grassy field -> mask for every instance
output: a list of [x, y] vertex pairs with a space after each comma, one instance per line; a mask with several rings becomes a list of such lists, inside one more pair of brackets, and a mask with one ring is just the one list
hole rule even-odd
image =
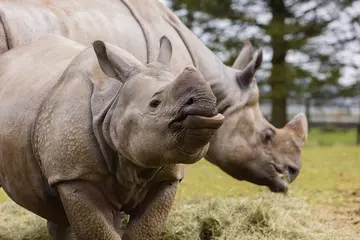
[[[202, 201], [207, 201], [206, 206], [210, 207], [214, 205], [211, 201], [219, 200], [229, 209], [234, 208], [234, 199], [242, 200], [249, 196], [253, 202], [263, 199], [272, 208], [278, 208], [277, 202], [281, 203], [280, 208], [288, 209], [290, 215], [296, 215], [294, 205], [304, 209], [303, 204], [309, 204], [313, 210], [308, 215], [309, 221], [313, 214], [321, 221], [330, 222], [340, 227], [347, 226], [354, 230], [357, 235], [347, 239], [360, 239], [360, 147], [354, 146], [355, 138], [355, 133], [351, 131], [346, 133], [339, 132], [331, 133], [323, 133], [316, 129], [310, 133], [308, 145], [304, 150], [302, 161], [303, 165], [300, 175], [292, 185], [286, 197], [280, 194], [270, 197], [267, 188], [258, 186], [245, 182], [239, 182], [226, 175], [220, 170], [203, 159], [195, 164], [187, 167], [185, 178], [182, 182], [177, 194], [177, 209], [181, 209], [181, 213], [191, 210], [191, 204], [198, 199]], [[0, 192], [0, 202], [6, 199], [5, 195]], [[205, 209], [201, 207], [204, 217], [207, 213]], [[226, 213], [217, 211], [219, 215], [223, 214], [226, 219]], [[269, 238], [270, 239], [288, 239], [279, 237]], [[338, 239], [329, 237], [322, 238], [316, 239]], [[180, 210], [174, 210], [174, 215], [178, 214]], [[261, 204], [254, 208], [261, 209]], [[188, 200], [187, 206], [182, 204]], [[302, 238], [291, 237], [295, 239], [308, 239]], [[301, 198], [302, 204], [297, 203]], [[305, 218], [302, 214], [299, 218]], [[179, 222], [173, 222], [178, 226]], [[279, 223], [280, 227], [285, 223]], [[256, 237], [247, 239], [258, 239]], [[249, 213], [242, 213], [244, 216]]]

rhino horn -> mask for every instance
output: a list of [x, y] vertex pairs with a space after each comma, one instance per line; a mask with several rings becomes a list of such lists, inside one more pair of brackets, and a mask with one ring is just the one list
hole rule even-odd
[[285, 129], [288, 129], [293, 131], [297, 137], [299, 137], [301, 141], [300, 145], [303, 146], [305, 143], [307, 139], [308, 133], [308, 125], [306, 115], [303, 113], [299, 113], [289, 122], [286, 124]]
[[159, 54], [157, 60], [159, 62], [165, 65], [169, 65], [171, 59], [172, 53], [172, 45], [169, 39], [165, 36], [163, 36], [160, 40], [160, 49]]
[[142, 65], [137, 59], [127, 52], [117, 47], [99, 40], [93, 43], [93, 47], [97, 57], [100, 66], [105, 75], [109, 77], [118, 79], [122, 82], [124, 82], [128, 79], [130, 75], [140, 69], [141, 65]]
[[237, 80], [240, 86], [243, 87], [248, 87], [251, 83], [253, 81], [256, 70], [260, 67], [262, 60], [262, 48], [260, 48], [256, 56], [244, 69], [237, 77]]
[[245, 40], [244, 45], [241, 50], [232, 67], [236, 69], [241, 70], [245, 68], [249, 63], [252, 59], [253, 55], [253, 49], [252, 45], [250, 41], [246, 41]]

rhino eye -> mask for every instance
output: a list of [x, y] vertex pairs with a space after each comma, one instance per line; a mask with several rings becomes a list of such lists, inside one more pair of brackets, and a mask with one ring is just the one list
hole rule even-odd
[[273, 140], [275, 133], [276, 132], [272, 129], [268, 128], [269, 129], [265, 129], [262, 133], [262, 142], [265, 144], [270, 144]]
[[157, 100], [152, 100], [149, 105], [151, 106], [149, 107], [156, 108], [160, 105], [161, 101]]

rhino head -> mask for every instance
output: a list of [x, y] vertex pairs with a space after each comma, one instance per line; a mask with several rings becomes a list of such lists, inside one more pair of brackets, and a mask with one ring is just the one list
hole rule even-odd
[[[218, 97], [218, 109], [225, 115], [226, 119], [223, 125], [217, 132], [211, 143], [209, 151], [206, 157], [207, 159], [238, 180], [245, 180], [256, 184], [268, 186], [272, 192], [285, 192], [288, 188], [288, 183], [292, 182], [298, 175], [301, 165], [300, 157], [302, 148], [307, 138], [308, 127], [305, 115], [301, 113], [297, 115], [283, 129], [278, 129], [271, 125], [263, 116], [259, 106], [259, 91], [254, 76], [262, 61], [262, 52], [261, 48], [255, 58], [253, 58], [253, 50], [250, 42], [246, 42], [232, 68], [228, 67], [225, 78], [234, 80], [231, 87], [228, 86], [220, 91], [227, 94], [215, 94], [222, 97]], [[216, 85], [212, 90], [217, 91]]]
[[99, 41], [94, 42], [93, 46], [101, 69], [108, 77], [120, 80], [122, 84], [118, 98], [113, 106], [112, 115], [109, 121], [109, 135], [106, 142], [121, 155], [139, 166], [147, 168], [154, 168], [169, 164], [183, 163], [188, 164], [194, 163], [203, 157], [208, 149], [209, 143], [216, 131], [222, 124], [225, 117], [216, 111], [216, 99], [212, 92], [210, 87], [196, 68], [190, 66], [185, 68], [176, 78], [170, 71], [168, 66], [172, 53], [171, 42], [164, 36], [160, 42], [160, 50], [157, 61], [144, 65], [130, 54], [110, 44]]

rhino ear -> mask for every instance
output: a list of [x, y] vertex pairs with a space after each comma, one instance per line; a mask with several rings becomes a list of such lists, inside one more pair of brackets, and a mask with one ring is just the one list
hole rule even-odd
[[100, 66], [105, 75], [109, 77], [118, 79], [122, 82], [125, 82], [131, 74], [135, 71], [140, 68], [141, 64], [135, 57], [121, 49], [106, 43], [102, 41], [98, 40], [93, 43], [93, 47], [97, 57]]
[[255, 58], [245, 67], [241, 73], [237, 75], [237, 80], [241, 88], [242, 87], [248, 87], [252, 82], [253, 81], [256, 70], [260, 67], [262, 60], [262, 49], [260, 48]]
[[252, 59], [253, 55], [253, 49], [252, 45], [250, 41], [246, 41], [245, 40], [244, 45], [241, 50], [232, 67], [236, 69], [240, 70], [244, 69], [247, 65]]
[[157, 60], [159, 62], [165, 65], [169, 65], [171, 59], [172, 53], [172, 45], [169, 39], [165, 36], [163, 36], [160, 40], [160, 49], [159, 54]]
[[306, 142], [308, 134], [308, 124], [306, 116], [304, 113], [299, 113], [289, 122], [286, 124], [285, 129], [289, 129], [293, 131], [300, 139], [301, 143], [300, 145], [302, 146]]

